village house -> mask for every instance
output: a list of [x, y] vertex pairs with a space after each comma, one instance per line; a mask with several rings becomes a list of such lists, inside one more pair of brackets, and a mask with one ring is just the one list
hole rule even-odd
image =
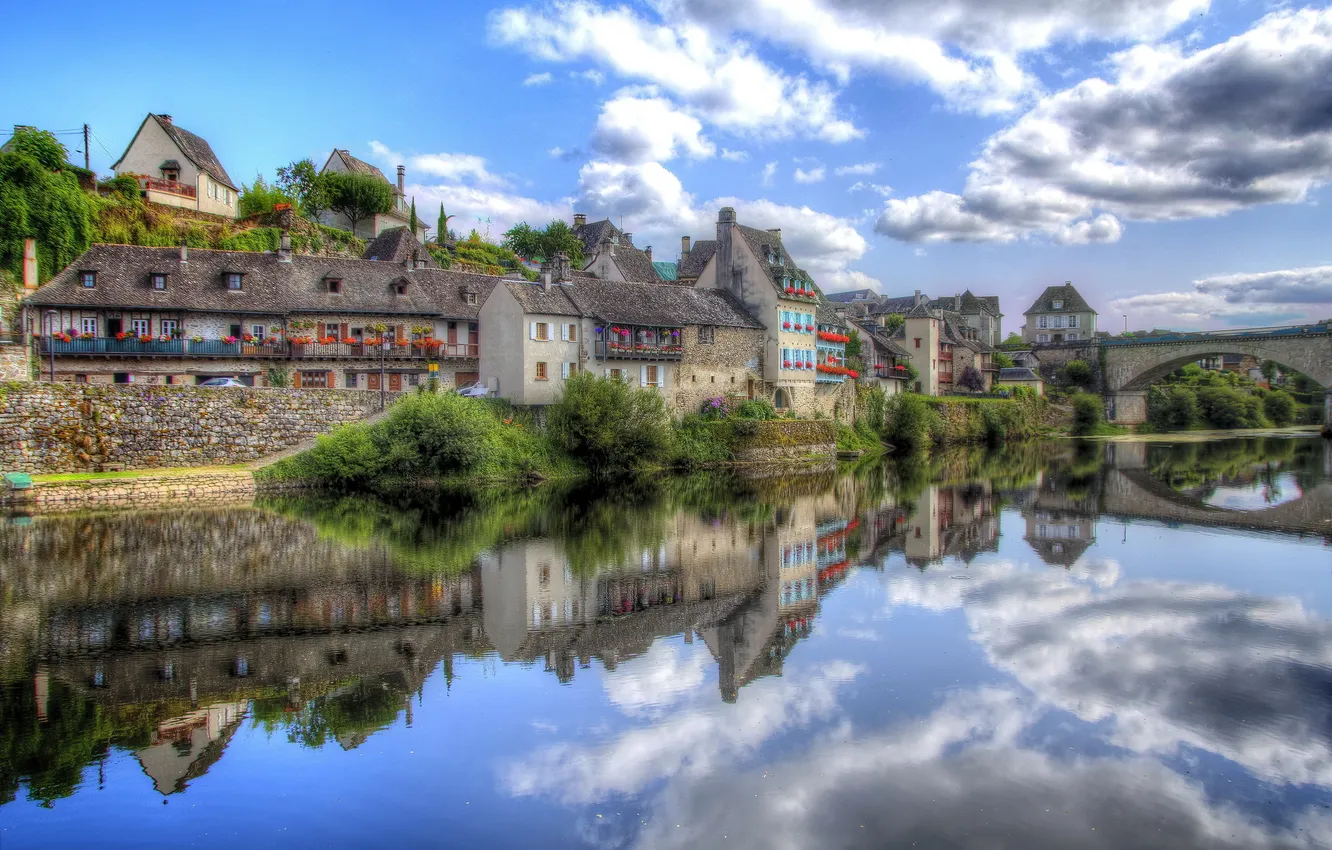
[[904, 391], [908, 387], [910, 356], [899, 340], [895, 340], [882, 326], [867, 319], [856, 319], [846, 318], [848, 329], [857, 332], [861, 346], [861, 356], [866, 368], [860, 379], [871, 386], [877, 386], [890, 396]]
[[660, 282], [664, 280], [653, 259], [651, 245], [641, 250], [633, 245], [633, 233], [622, 231], [608, 220], [587, 223], [585, 214], [575, 213], [573, 232], [583, 242], [584, 258], [582, 269], [600, 280], [646, 283]]
[[548, 405], [558, 398], [568, 377], [583, 370], [661, 392], [670, 408], [677, 412], [696, 412], [706, 399], [720, 397], [756, 398], [762, 387], [762, 326], [726, 293], [663, 284], [599, 280], [573, 270], [562, 252], [544, 268], [539, 282], [504, 280], [483, 304], [479, 320], [488, 328], [482, 347], [483, 380], [494, 394], [518, 404]]
[[1093, 338], [1096, 334], [1096, 311], [1091, 307], [1069, 281], [1063, 285], [1048, 287], [1025, 313], [1026, 323], [1023, 329], [1023, 341], [1029, 344], [1048, 344], [1083, 341]]
[[239, 217], [239, 187], [231, 178], [205, 139], [176, 125], [171, 115], [149, 113], [139, 127], [126, 150], [112, 167], [118, 176], [127, 175], [137, 179], [144, 198], [151, 202], [208, 213], [234, 219]]
[[25, 331], [39, 335], [43, 372], [54, 355], [56, 380], [98, 383], [194, 384], [214, 377], [231, 377], [255, 387], [269, 384], [274, 374], [286, 375], [295, 386], [397, 391], [420, 385], [430, 377], [430, 363], [437, 363], [436, 379], [444, 387], [474, 382], [478, 377], [481, 339], [478, 322], [480, 307], [498, 281], [493, 277], [435, 269], [413, 259], [389, 262], [292, 254], [285, 231], [278, 253], [261, 253], [96, 244], [38, 290], [32, 284], [24, 301]]
[[905, 320], [893, 337], [906, 351], [919, 375], [912, 388], [915, 392], [931, 395], [941, 395], [968, 390], [962, 382], [968, 368], [974, 369], [980, 378], [979, 391], [993, 389], [999, 368], [992, 359], [997, 349], [980, 338], [980, 331], [966, 324], [961, 314], [928, 306], [927, 301], [917, 292], [918, 303], [905, 314]]
[[[334, 149], [320, 170], [320, 174], [339, 173], [357, 173], [374, 177], [391, 186], [393, 193], [392, 206], [388, 212], [370, 217], [357, 223], [354, 235], [370, 241], [384, 231], [393, 228], [410, 226], [410, 201], [405, 192], [405, 166], [397, 165], [396, 184], [390, 182], [377, 167], [354, 156], [344, 149]], [[341, 213], [327, 210], [320, 214], [320, 220], [323, 224], [347, 231], [353, 231], [351, 220]], [[414, 237], [423, 243], [426, 239], [428, 227], [419, 215]]]

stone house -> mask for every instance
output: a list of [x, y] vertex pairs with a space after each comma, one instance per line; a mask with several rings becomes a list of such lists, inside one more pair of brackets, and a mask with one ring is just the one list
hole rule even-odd
[[1023, 341], [1029, 344], [1046, 344], [1082, 341], [1092, 338], [1096, 335], [1096, 312], [1073, 286], [1069, 281], [1063, 285], [1048, 287], [1033, 303], [1025, 313], [1026, 323], [1023, 329]]
[[906, 390], [908, 382], [907, 366], [912, 360], [900, 340], [895, 339], [877, 324], [865, 319], [858, 320], [847, 318], [848, 328], [856, 331], [861, 342], [861, 358], [865, 363], [866, 371], [861, 380], [879, 387], [890, 397]]
[[213, 377], [233, 377], [252, 385], [265, 385], [270, 370], [286, 371], [297, 385], [379, 390], [395, 391], [419, 385], [433, 373], [444, 387], [469, 382], [478, 378], [481, 340], [478, 321], [481, 304], [496, 285], [497, 278], [397, 263], [292, 254], [285, 236], [277, 254], [96, 244], [24, 301], [25, 331], [39, 335], [43, 363], [54, 354], [56, 380], [97, 383], [194, 383]]
[[556, 401], [568, 376], [585, 370], [660, 391], [673, 411], [680, 413], [696, 411], [705, 399], [726, 396], [756, 397], [761, 388], [762, 326], [726, 293], [670, 285], [599, 280], [575, 273], [560, 254], [538, 283], [504, 279], [481, 307], [481, 321], [488, 329], [482, 348], [483, 376], [494, 394], [519, 404], [542, 405]]
[[[724, 206], [718, 214], [716, 246], [693, 282], [697, 288], [722, 290], [729, 293], [765, 327], [762, 395], [781, 410], [793, 410], [800, 415], [853, 415], [853, 393], [842, 391], [850, 385], [832, 380], [820, 381], [818, 337], [821, 296], [809, 273], [800, 268], [783, 245], [780, 229], [761, 230], [738, 224], [734, 208]], [[681, 266], [689, 266], [693, 261], [692, 251]], [[825, 322], [838, 321], [829, 310]]]
[[977, 331], [977, 338], [991, 346], [997, 346], [1003, 341], [1002, 330], [1002, 314], [999, 308], [999, 300], [997, 296], [975, 296], [969, 289], [950, 298], [935, 299], [929, 304], [932, 309], [950, 312], [960, 317], [961, 323]]
[[[372, 176], [390, 185], [393, 191], [392, 207], [389, 211], [358, 222], [354, 234], [363, 239], [372, 240], [385, 230], [409, 226], [411, 201], [405, 194], [405, 166], [397, 165], [396, 184], [390, 182], [377, 167], [353, 156], [346, 149], [334, 149], [320, 170], [320, 174], [335, 173], [356, 173]], [[329, 210], [321, 213], [320, 220], [323, 224], [343, 230], [352, 231], [351, 221], [344, 215]], [[418, 222], [416, 231], [413, 235], [421, 242], [425, 241], [428, 227], [423, 221], [424, 217], [418, 212]]]
[[967, 324], [961, 314], [928, 306], [923, 297], [906, 315], [904, 323], [894, 335], [894, 339], [906, 352], [919, 375], [912, 388], [915, 392], [931, 395], [944, 395], [960, 388], [960, 381], [965, 370], [969, 367], [981, 374], [984, 391], [992, 388], [999, 369], [993, 362], [993, 356], [997, 349], [982, 339], [980, 330]]
[[201, 137], [176, 125], [171, 115], [148, 113], [124, 153], [112, 166], [117, 175], [129, 175], [138, 179], [144, 199], [151, 202], [208, 213], [234, 219], [239, 216], [239, 187], [229, 176], [207, 141]]
[[1028, 367], [1015, 366], [1002, 368], [999, 370], [996, 388], [1011, 387], [1025, 387], [1033, 390], [1038, 395], [1044, 395], [1044, 382], [1037, 373]]
[[653, 261], [651, 245], [641, 250], [633, 245], [633, 233], [622, 231], [608, 220], [587, 223], [585, 214], [576, 213], [573, 218], [574, 222], [573, 231], [583, 243], [584, 257], [582, 269], [599, 279], [609, 281], [626, 281], [644, 283], [658, 283], [664, 280]]

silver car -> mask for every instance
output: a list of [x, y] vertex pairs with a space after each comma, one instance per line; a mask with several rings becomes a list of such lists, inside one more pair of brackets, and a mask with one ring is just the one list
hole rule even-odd
[[484, 383], [477, 381], [465, 385], [456, 389], [458, 394], [466, 397], [477, 398], [482, 398], [487, 397], [489, 393], [489, 389]]
[[214, 388], [221, 387], [246, 387], [247, 385], [232, 377], [215, 377], [200, 382], [197, 386]]

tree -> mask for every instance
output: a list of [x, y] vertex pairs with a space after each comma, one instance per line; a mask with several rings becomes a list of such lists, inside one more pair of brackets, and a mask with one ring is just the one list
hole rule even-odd
[[905, 318], [903, 314], [897, 313], [892, 313], [882, 317], [882, 326], [886, 334], [890, 336], [896, 332], [905, 322]]
[[277, 187], [287, 195], [295, 200], [302, 214], [315, 221], [323, 211], [329, 209], [328, 186], [328, 175], [319, 174], [310, 159], [303, 159], [277, 169]]
[[1073, 397], [1072, 402], [1074, 416], [1073, 435], [1088, 435], [1093, 433], [1103, 424], [1103, 402], [1099, 396], [1086, 393], [1078, 393]]
[[349, 220], [353, 234], [362, 220], [391, 211], [393, 202], [393, 189], [386, 181], [372, 175], [347, 172], [336, 172], [328, 175], [328, 209], [343, 215]]
[[1092, 376], [1092, 371], [1090, 366], [1086, 361], [1080, 360], [1071, 360], [1064, 368], [1064, 373], [1065, 377], [1070, 383], [1080, 387], [1086, 387], [1090, 385]]
[[524, 221], [517, 224], [504, 234], [503, 246], [519, 256], [530, 259], [535, 258], [552, 259], [556, 253], [562, 251], [567, 253], [572, 263], [581, 265], [583, 258], [583, 243], [568, 224], [559, 220], [553, 220], [543, 229], [533, 228]]
[[409, 224], [409, 229], [413, 235], [415, 235], [418, 227], [418, 222], [414, 198], [411, 200]]
[[437, 222], [436, 241], [442, 245], [447, 237], [449, 232], [448, 227], [448, 222], [455, 215], [446, 215], [443, 203], [440, 206], [439, 216]]
[[274, 209], [275, 205], [280, 203], [295, 204], [293, 198], [275, 185], [266, 184], [261, 175], [256, 175], [255, 181], [249, 186], [242, 185], [239, 201], [239, 210], [242, 217], [270, 212]]
[[1004, 348], [1009, 349], [1022, 349], [1028, 347], [1020, 335], [1015, 332], [1011, 332], [1000, 345]]
[[562, 395], [548, 410], [548, 433], [572, 456], [584, 462], [594, 471], [627, 470], [663, 457], [671, 444], [671, 430], [662, 395], [654, 390], [636, 388], [621, 380], [596, 376], [588, 372], [580, 372], [567, 379]]
[[997, 351], [992, 354], [992, 362], [996, 367], [1003, 368], [1010, 368], [1014, 366], [1016, 362], [1009, 356], [1001, 351]]
[[1278, 370], [1278, 365], [1275, 361], [1269, 360], [1263, 360], [1259, 366], [1260, 371], [1264, 379], [1270, 383], [1275, 380]]
[[984, 378], [978, 369], [973, 365], [968, 365], [962, 371], [957, 381], [958, 385], [973, 392], [979, 392], [985, 389], [985, 383]]
[[1277, 390], [1266, 395], [1263, 399], [1263, 409], [1267, 417], [1275, 426], [1284, 427], [1291, 425], [1295, 418], [1295, 403], [1293, 398], [1285, 392]]
[[95, 199], [79, 187], [77, 176], [65, 162], [65, 149], [50, 133], [24, 128], [14, 133], [10, 151], [0, 155], [0, 268], [21, 277], [24, 239], [36, 239], [40, 280], [46, 280], [70, 263], [90, 246], [94, 230]]

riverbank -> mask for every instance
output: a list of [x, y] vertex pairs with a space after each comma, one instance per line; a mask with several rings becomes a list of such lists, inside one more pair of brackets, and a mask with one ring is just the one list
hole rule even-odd
[[1096, 435], [1077, 438], [1107, 442], [1138, 442], [1172, 444], [1183, 443], [1206, 442], [1229, 438], [1252, 437], [1306, 437], [1320, 435], [1320, 425], [1282, 427], [1280, 428], [1237, 429], [1221, 430], [1217, 429], [1181, 431], [1158, 433], [1145, 433], [1127, 432], [1122, 434]]
[[121, 509], [178, 505], [182, 506], [205, 507], [252, 503], [259, 490], [253, 471], [244, 467], [211, 467], [104, 473], [34, 475], [29, 489], [0, 489], [0, 509], [24, 513], [32, 512], [47, 513], [99, 509]]

